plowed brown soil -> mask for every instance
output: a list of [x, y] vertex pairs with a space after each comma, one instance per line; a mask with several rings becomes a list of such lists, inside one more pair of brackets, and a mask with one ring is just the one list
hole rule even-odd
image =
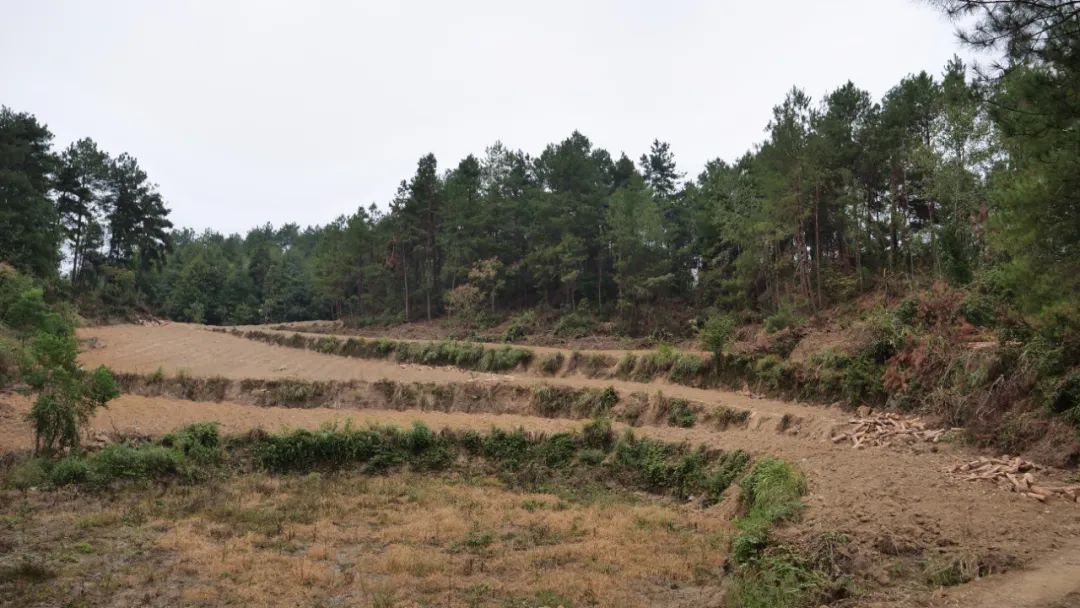
[[[796, 533], [806, 539], [825, 532], [843, 532], [855, 541], [847, 556], [886, 587], [906, 555], [917, 553], [972, 558], [992, 569], [1014, 570], [929, 596], [924, 587], [891, 589], [858, 605], [891, 606], [1070, 606], [1080, 585], [1080, 506], [1062, 501], [1038, 502], [1002, 491], [989, 483], [962, 481], [945, 472], [950, 466], [972, 458], [970, 450], [947, 444], [917, 451], [888, 448], [857, 450], [827, 441], [827, 429], [846, 420], [838, 410], [666, 384], [643, 385], [639, 383], [568, 377], [543, 379], [552, 384], [601, 387], [613, 384], [619, 390], [663, 390], [665, 394], [752, 411], [758, 416], [790, 415], [812, 421], [818, 431], [794, 436], [751, 428], [720, 432], [698, 428], [641, 427], [634, 432], [671, 441], [684, 441], [778, 456], [793, 461], [809, 475], [811, 486], [806, 514]], [[268, 345], [185, 325], [172, 324], [158, 327], [118, 326], [80, 330], [80, 338], [94, 338], [97, 346], [82, 355], [84, 365], [106, 364], [122, 371], [150, 373], [160, 368], [169, 373], [184, 371], [196, 376], [222, 376], [235, 379], [295, 377], [318, 380], [393, 380], [431, 382], [498, 381], [538, 382], [535, 376], [496, 375], [339, 357]], [[511, 426], [549, 432], [578, 427], [582, 422], [507, 415], [368, 410], [294, 409], [123, 396], [93, 420], [99, 430], [157, 434], [197, 420], [219, 420], [227, 433], [256, 428], [314, 427], [351, 418], [358, 423], [376, 422], [406, 425], [421, 419], [434, 428], [449, 427], [482, 429]], [[26, 447], [28, 434], [17, 420], [28, 405], [24, 398], [0, 397], [8, 406], [7, 415], [0, 406], [0, 440], [6, 448]]]
[[[386, 379], [404, 382], [429, 382], [442, 383], [475, 382], [544, 383], [563, 386], [601, 388], [612, 386], [621, 392], [662, 391], [664, 395], [752, 411], [759, 419], [776, 420], [786, 415], [802, 422], [800, 428], [824, 438], [833, 427], [846, 421], [847, 416], [838, 410], [767, 399], [760, 399], [733, 392], [701, 389], [663, 382], [643, 383], [576, 376], [540, 378], [526, 374], [495, 374], [467, 371], [454, 368], [403, 364], [388, 360], [355, 359], [266, 344], [186, 324], [167, 324], [158, 326], [122, 325], [79, 329], [79, 337], [95, 345], [79, 357], [83, 364], [91, 367], [103, 364], [119, 371], [148, 374], [160, 369], [168, 374], [183, 372], [197, 377], [220, 376], [232, 379], [256, 378], [261, 379], [298, 378], [309, 380], [359, 380], [371, 382]], [[622, 351], [602, 351], [617, 357]]]

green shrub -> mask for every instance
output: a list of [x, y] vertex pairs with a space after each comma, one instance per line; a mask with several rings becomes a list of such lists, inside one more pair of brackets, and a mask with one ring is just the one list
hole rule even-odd
[[731, 485], [740, 476], [744, 473], [750, 462], [750, 455], [740, 449], [723, 455], [720, 461], [705, 479], [705, 492], [704, 505], [714, 504], [720, 500], [721, 496]]
[[590, 317], [578, 312], [571, 312], [560, 317], [555, 323], [553, 327], [553, 331], [556, 335], [571, 338], [580, 338], [591, 334], [593, 329], [594, 323]]
[[521, 340], [534, 331], [537, 323], [536, 314], [533, 310], [528, 310], [514, 317], [502, 335], [502, 341], [507, 342], [515, 342]]
[[328, 336], [323, 336], [315, 340], [313, 347], [315, 351], [326, 354], [339, 354], [342, 349], [342, 341], [336, 337]]
[[[35, 453], [49, 454], [65, 448], [78, 449], [80, 432], [95, 410], [117, 396], [118, 392], [115, 380], [107, 368], [100, 367], [88, 373], [77, 362], [78, 345], [74, 336], [72, 323], [62, 315], [39, 308], [40, 293], [23, 292], [0, 313], [8, 316], [8, 321], [29, 331], [36, 330], [18, 354], [21, 379], [38, 395], [28, 417], [35, 430]], [[0, 287], [9, 286], [10, 273], [0, 270]], [[17, 353], [12, 353], [1, 357], [6, 361]], [[26, 326], [27, 322], [37, 324], [37, 328]], [[6, 376], [10, 373], [0, 369], [0, 374]], [[9, 363], [1, 363], [7, 369]], [[1, 294], [6, 299], [10, 296]]]
[[5, 485], [20, 490], [27, 490], [34, 487], [38, 487], [43, 485], [49, 481], [47, 466], [50, 461], [43, 458], [32, 458], [15, 466], [8, 474], [5, 480]]
[[576, 417], [594, 418], [605, 414], [619, 402], [619, 396], [616, 390], [609, 386], [602, 390], [592, 389], [581, 389], [571, 407], [572, 412]]
[[577, 450], [573, 436], [567, 433], [556, 433], [545, 440], [537, 444], [535, 448], [537, 457], [539, 461], [550, 467], [556, 467], [564, 464], [570, 461], [573, 457]]
[[487, 458], [494, 460], [510, 467], [519, 467], [526, 461], [530, 447], [530, 440], [522, 428], [514, 431], [507, 431], [496, 428], [484, 439], [481, 453]]
[[527, 365], [531, 362], [533, 355], [532, 351], [516, 347], [506, 346], [499, 348], [486, 350], [483, 355], [476, 368], [482, 371], [494, 372], [511, 370], [521, 366]]
[[585, 425], [582, 430], [583, 443], [586, 447], [599, 450], [606, 453], [611, 450], [615, 441], [615, 436], [613, 432], [610, 419], [603, 417], [598, 417]]
[[183, 455], [178, 451], [162, 446], [147, 446], [135, 448], [124, 445], [115, 444], [106, 447], [88, 460], [94, 477], [99, 480], [104, 481], [115, 479], [154, 479], [180, 473], [183, 463]]
[[917, 298], [908, 298], [903, 301], [894, 309], [893, 314], [895, 320], [902, 325], [907, 326], [913, 326], [917, 320], [919, 308], [919, 302]]
[[669, 379], [674, 382], [684, 384], [690, 384], [700, 375], [705, 366], [703, 361], [700, 356], [691, 354], [680, 354], [676, 358], [671, 367]]
[[83, 483], [89, 481], [91, 475], [91, 471], [90, 467], [86, 461], [82, 459], [72, 457], [68, 457], [56, 463], [49, 472], [49, 481], [56, 485], [63, 485]]
[[620, 378], [629, 378], [633, 372], [637, 364], [637, 357], [631, 353], [625, 353], [620, 360], [619, 360], [615, 370], [615, 375]]
[[607, 412], [618, 402], [619, 398], [617, 391], [612, 387], [608, 387], [602, 390], [589, 388], [579, 389], [561, 386], [539, 385], [533, 388], [531, 400], [532, 407], [541, 415], [550, 417], [557, 416], [570, 416], [588, 418], [599, 416]]
[[19, 367], [19, 362], [22, 356], [22, 349], [19, 343], [13, 340], [6, 339], [0, 335], [0, 388], [3, 388], [18, 379], [20, 370]]
[[669, 409], [667, 419], [669, 425], [684, 428], [689, 428], [694, 426], [696, 419], [695, 411], [687, 400], [681, 399], [672, 399], [668, 401]]
[[783, 329], [796, 327], [802, 323], [802, 319], [798, 316], [792, 307], [788, 304], [784, 304], [779, 307], [776, 312], [765, 318], [763, 325], [766, 332], [771, 334]]
[[898, 322], [893, 315], [889, 315], [884, 309], [878, 309], [870, 314], [866, 320], [866, 324], [869, 335], [869, 341], [862, 349], [860, 354], [879, 364], [883, 364], [897, 353], [902, 346], [907, 331], [902, 323]]
[[840, 397], [851, 403], [857, 403], [866, 401], [877, 402], [884, 394], [883, 380], [884, 368], [865, 356], [854, 357], [828, 349], [811, 357], [810, 363], [816, 367], [816, 389], [821, 397], [830, 399]]
[[606, 455], [604, 450], [592, 448], [581, 449], [578, 455], [578, 460], [583, 464], [590, 466], [596, 466], [601, 464], [605, 460]]
[[975, 292], [967, 295], [960, 304], [959, 313], [966, 321], [977, 327], [991, 327], [995, 324], [996, 315], [994, 303], [988, 296]]
[[259, 394], [258, 402], [262, 405], [277, 405], [289, 407], [307, 406], [309, 407], [323, 400], [331, 392], [331, 386], [328, 382], [311, 381], [296, 379], [279, 379], [265, 382], [265, 391]]
[[759, 357], [753, 363], [753, 375], [767, 388], [774, 391], [778, 391], [787, 387], [790, 383], [790, 376], [791, 370], [779, 356], [770, 354]]
[[282, 435], [272, 435], [260, 443], [257, 450], [259, 461], [267, 468], [274, 471], [307, 471], [339, 468], [355, 464], [365, 464], [375, 472], [405, 462], [407, 453], [406, 446], [400, 431], [392, 427], [371, 427], [357, 430], [347, 427], [341, 431], [331, 428], [314, 431], [301, 429]]
[[1052, 412], [1065, 415], [1076, 424], [1080, 425], [1080, 368], [1065, 374], [1060, 378], [1044, 383], [1050, 386], [1043, 390], [1045, 397], [1045, 404]]
[[221, 448], [217, 422], [204, 422], [190, 425], [170, 434], [165, 435], [161, 441], [162, 445], [174, 449], [195, 463], [202, 465], [220, 463], [224, 458], [224, 454]]
[[699, 339], [705, 349], [717, 356], [721, 355], [724, 351], [729, 341], [734, 324], [730, 316], [711, 316], [703, 325], [699, 333]]
[[5, 302], [6, 306], [0, 312], [0, 321], [15, 331], [28, 335], [44, 329], [45, 319], [50, 313], [49, 308], [44, 299], [44, 290], [39, 287], [28, 287], [18, 292], [10, 301]]

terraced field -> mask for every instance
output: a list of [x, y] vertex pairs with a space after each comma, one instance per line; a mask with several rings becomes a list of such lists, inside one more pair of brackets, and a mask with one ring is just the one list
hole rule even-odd
[[[124, 394], [93, 419], [94, 436], [158, 436], [195, 421], [218, 420], [224, 434], [366, 424], [409, 426], [420, 420], [435, 431], [516, 428], [547, 435], [582, 429], [600, 403], [615, 420], [614, 430], [658, 441], [785, 459], [803, 471], [810, 482], [800, 518], [776, 532], [783, 541], [823, 560], [820, 566], [850, 580], [848, 596], [832, 598], [836, 605], [897, 606], [1070, 606], [1080, 591], [1080, 505], [1059, 501], [1037, 502], [984, 483], [961, 480], [947, 470], [978, 455], [955, 442], [858, 449], [830, 440], [851, 415], [836, 408], [759, 398], [747, 393], [697, 388], [667, 382], [601, 378], [565, 368], [550, 374], [531, 365], [497, 373], [342, 356], [268, 344], [192, 325], [154, 325], [80, 329], [85, 366], [107, 365], [126, 376]], [[73, 547], [75, 564], [97, 564], [111, 572], [116, 593], [88, 592], [86, 605], [129, 605], [144, 594], [148, 605], [218, 605], [215, 601], [285, 605], [723, 606], [727, 549], [738, 504], [734, 489], [714, 506], [604, 487], [589, 498], [568, 498], [565, 486], [525, 492], [479, 477], [395, 475], [373, 478], [337, 475], [311, 481], [251, 474], [217, 488], [222, 498], [257, 515], [302, 492], [302, 483], [318, 484], [324, 501], [303, 520], [288, 524], [289, 547], [268, 547], [255, 531], [223, 531], [244, 524], [205, 505], [208, 489], [165, 488], [159, 500], [169, 507], [148, 513], [131, 526], [117, 524], [127, 513], [146, 508], [148, 498], [133, 491], [81, 501], [74, 495], [5, 495], [0, 511], [13, 522], [22, 504], [50, 504], [49, 514], [4, 542], [18, 554], [57, 540], [44, 531], [105, 512], [114, 524], [81, 526], [64, 546]], [[21, 415], [29, 408], [26, 398], [2, 396], [0, 449], [27, 450], [31, 435]], [[102, 556], [136, 546], [150, 561], [106, 566]], [[85, 582], [85, 571], [72, 569], [58, 576], [67, 585]], [[1063, 480], [1063, 472], [1045, 471], [1040, 477]], [[169, 583], [156, 578], [164, 567]]]

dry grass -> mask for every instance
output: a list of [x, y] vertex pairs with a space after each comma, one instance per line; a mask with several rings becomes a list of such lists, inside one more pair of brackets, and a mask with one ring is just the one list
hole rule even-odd
[[429, 477], [405, 473], [386, 476], [330, 475], [286, 476], [246, 475], [213, 485], [170, 487], [158, 493], [128, 487], [115, 495], [58, 493], [0, 496], [0, 536], [9, 539], [0, 566], [11, 567], [35, 559], [49, 578], [0, 580], [0, 604], [25, 606], [108, 605], [422, 606], [645, 606], [716, 601], [730, 534], [727, 519], [713, 509], [619, 492], [598, 491], [590, 494], [530, 493], [515, 491], [490, 478]]

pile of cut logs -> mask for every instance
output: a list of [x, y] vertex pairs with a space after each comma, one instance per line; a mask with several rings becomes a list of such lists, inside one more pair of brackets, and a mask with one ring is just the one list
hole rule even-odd
[[964, 474], [963, 479], [973, 481], [982, 480], [995, 482], [1004, 489], [1015, 492], [1042, 502], [1053, 497], [1059, 497], [1071, 502], [1080, 502], [1080, 484], [1051, 486], [1037, 483], [1033, 473], [1044, 469], [1036, 464], [1018, 457], [1003, 456], [998, 458], [981, 457], [977, 460], [954, 466], [949, 471], [955, 474]]
[[853, 448], [859, 448], [875, 446], [888, 446], [896, 444], [910, 444], [918, 442], [939, 442], [950, 429], [927, 429], [925, 423], [920, 419], [889, 412], [873, 414], [868, 408], [860, 408], [859, 415], [848, 421], [855, 426], [852, 430], [832, 436], [832, 443], [850, 442]]

